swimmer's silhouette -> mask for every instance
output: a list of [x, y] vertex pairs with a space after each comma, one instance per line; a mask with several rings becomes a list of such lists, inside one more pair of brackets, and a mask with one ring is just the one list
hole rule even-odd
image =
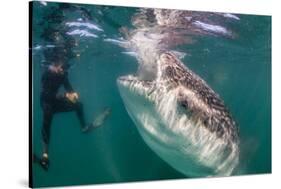
[[[86, 127], [82, 103], [79, 100], [78, 93], [74, 91], [69, 81], [68, 76], [67, 65], [63, 64], [59, 59], [56, 63], [49, 65], [43, 74], [41, 82], [42, 82], [42, 87], [40, 99], [41, 101], [41, 106], [43, 110], [43, 124], [41, 132], [42, 132], [43, 144], [43, 153], [41, 163], [44, 169], [48, 169], [49, 160], [48, 155], [48, 148], [50, 140], [51, 130], [51, 124], [54, 114], [61, 112], [75, 111], [77, 115], [80, 122], [81, 130], [84, 131]], [[66, 92], [60, 95], [58, 92], [61, 86], [63, 86]]]

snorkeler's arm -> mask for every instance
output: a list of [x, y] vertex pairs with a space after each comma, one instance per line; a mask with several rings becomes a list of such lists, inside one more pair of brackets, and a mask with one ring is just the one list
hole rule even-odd
[[68, 93], [73, 93], [74, 91], [69, 81], [68, 77], [68, 73], [65, 73], [64, 82], [63, 84], [65, 89], [67, 92]]

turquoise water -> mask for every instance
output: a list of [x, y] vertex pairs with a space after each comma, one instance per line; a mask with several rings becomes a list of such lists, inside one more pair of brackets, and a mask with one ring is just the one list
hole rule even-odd
[[[124, 49], [103, 40], [107, 38], [117, 38], [121, 36], [119, 30], [120, 26], [131, 27], [131, 18], [138, 9], [121, 7], [103, 7], [91, 5], [80, 6], [88, 9], [94, 18], [95, 22], [102, 28], [104, 32], [95, 32], [98, 38], [82, 36], [77, 38], [79, 45], [76, 49], [80, 56], [71, 60], [72, 66], [69, 73], [69, 78], [74, 88], [78, 92], [83, 103], [87, 122], [92, 121], [106, 105], [112, 108], [112, 113], [103, 126], [87, 134], [81, 133], [78, 120], [74, 112], [56, 114], [53, 120], [49, 155], [50, 159], [50, 168], [47, 172], [37, 165], [33, 163], [33, 171], [34, 187], [91, 184], [138, 181], [185, 178], [189, 177], [180, 173], [171, 167], [153, 152], [142, 139], [125, 108], [116, 85], [116, 79], [120, 76], [136, 72], [137, 68], [137, 62], [135, 58], [122, 53]], [[221, 97], [231, 112], [239, 127], [241, 149], [239, 169], [236, 174], [258, 174], [271, 172], [271, 16], [239, 15], [240, 21], [228, 23], [237, 36], [232, 39], [209, 36], [196, 36], [196, 43], [189, 45], [184, 45], [177, 47], [182, 51], [186, 52], [187, 56], [182, 60], [188, 67], [204, 79]], [[52, 8], [58, 6], [54, 3], [49, 3], [45, 6], [36, 1], [33, 10], [33, 128], [33, 151], [38, 154], [42, 153], [41, 139], [42, 111], [40, 104], [40, 80], [43, 72], [42, 65], [43, 56], [42, 51], [34, 47], [45, 43], [41, 36], [43, 26], [48, 25], [43, 16], [51, 12]], [[72, 14], [67, 15], [66, 19], [71, 20], [78, 19], [81, 14], [74, 10]], [[102, 15], [97, 12], [101, 10], [107, 13]], [[44, 25], [40, 22], [45, 21]]]

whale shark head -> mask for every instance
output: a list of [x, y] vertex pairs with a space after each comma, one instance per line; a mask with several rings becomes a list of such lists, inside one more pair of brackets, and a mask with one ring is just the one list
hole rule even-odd
[[117, 81], [118, 87], [128, 113], [136, 125], [145, 142], [164, 160], [177, 170], [189, 176], [199, 176], [228, 175], [232, 174], [238, 163], [239, 150], [238, 149], [238, 137], [236, 125], [220, 97], [198, 76], [190, 70], [172, 53], [168, 51], [159, 53], [155, 60], [148, 65], [140, 64], [137, 74], [119, 77]]

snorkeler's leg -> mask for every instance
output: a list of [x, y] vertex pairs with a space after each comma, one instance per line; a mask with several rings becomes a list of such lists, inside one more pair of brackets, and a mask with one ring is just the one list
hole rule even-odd
[[48, 160], [48, 153], [50, 137], [51, 125], [52, 120], [53, 116], [52, 108], [48, 105], [45, 105], [43, 111], [43, 124], [41, 132], [42, 132], [43, 146], [43, 151], [41, 163], [42, 167], [47, 170], [48, 168], [49, 161]]
[[43, 120], [43, 126], [41, 132], [42, 132], [43, 144], [44, 144], [43, 147], [43, 153], [48, 153], [48, 146], [50, 139], [51, 124], [53, 116], [53, 115], [52, 111], [48, 108], [47, 107], [44, 111]]
[[43, 121], [42, 133], [43, 143], [43, 153], [48, 153], [48, 146], [50, 139], [51, 123], [53, 115], [52, 112], [44, 112]]
[[56, 99], [55, 108], [54, 112], [66, 112], [75, 111], [79, 120], [81, 128], [82, 130], [86, 125], [86, 123], [84, 114], [83, 105], [82, 103], [78, 101], [74, 103], [70, 101], [66, 98], [58, 98]]

